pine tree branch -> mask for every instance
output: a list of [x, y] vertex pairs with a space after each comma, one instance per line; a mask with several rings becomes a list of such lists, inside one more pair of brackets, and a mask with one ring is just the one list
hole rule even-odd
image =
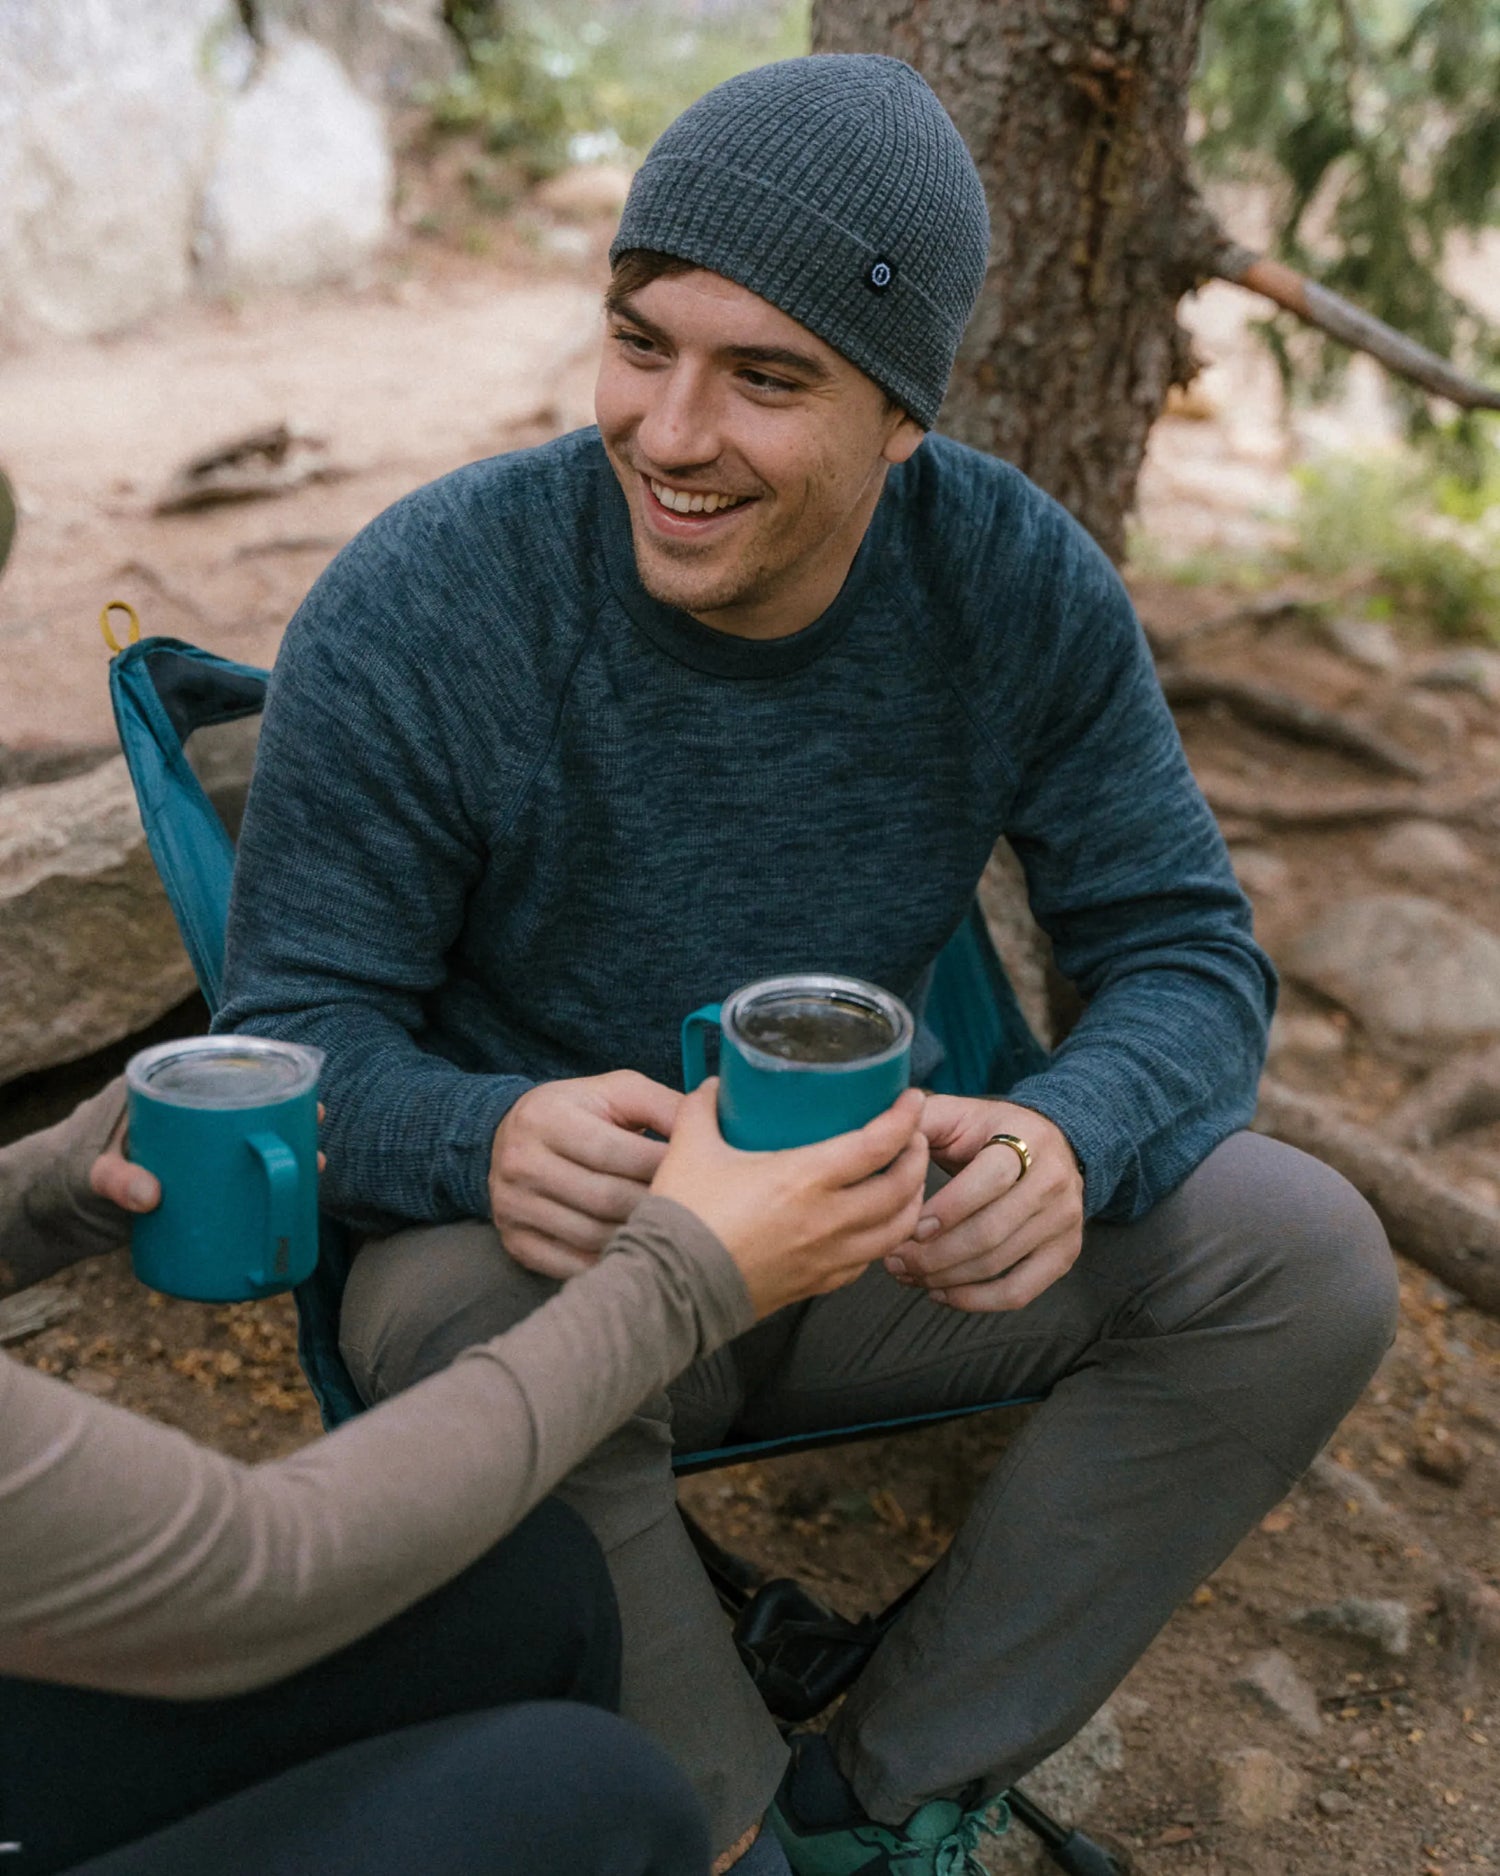
[[1207, 272], [1262, 295], [1348, 347], [1374, 357], [1389, 370], [1466, 409], [1500, 410], [1500, 391], [1465, 376], [1450, 363], [1358, 307], [1279, 262], [1249, 252], [1224, 239]]

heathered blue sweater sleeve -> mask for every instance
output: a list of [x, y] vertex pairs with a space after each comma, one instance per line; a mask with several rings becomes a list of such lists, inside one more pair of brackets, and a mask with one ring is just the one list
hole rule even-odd
[[441, 635], [421, 610], [445, 585], [432, 571], [455, 545], [423, 507], [408, 502], [382, 516], [327, 569], [288, 628], [270, 684], [255, 772], [239, 843], [228, 931], [225, 1004], [214, 1025], [308, 1043], [326, 1051], [323, 1202], [332, 1213], [365, 1230], [488, 1214], [486, 1179], [494, 1129], [530, 1081], [520, 1075], [470, 1073], [422, 1046], [426, 1000], [450, 972], [449, 953], [485, 855], [465, 799], [465, 778], [483, 773], [505, 788], [508, 765], [524, 773], [525, 751], [491, 747], [479, 762], [463, 742], [467, 720], [445, 667]]
[[1276, 987], [1274, 970], [1252, 938], [1250, 909], [1234, 877], [1221, 835], [1190, 771], [1131, 602], [1113, 568], [1084, 532], [1057, 510], [1058, 537], [1042, 611], [1051, 640], [1025, 688], [1035, 705], [1015, 718], [1033, 726], [1006, 830], [1026, 872], [1033, 912], [1053, 941], [1057, 963], [1085, 1000], [1085, 1013], [1045, 1070], [1018, 1083], [1007, 1097], [1050, 1117], [1065, 1131], [1085, 1169], [1087, 1214], [1120, 1221], [1139, 1217], [1181, 1182], [1221, 1140], [1251, 1119]]

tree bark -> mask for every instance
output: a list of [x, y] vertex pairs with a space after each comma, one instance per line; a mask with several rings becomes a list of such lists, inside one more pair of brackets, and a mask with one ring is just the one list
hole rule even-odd
[[1202, 21], [1199, 0], [814, 0], [814, 50], [885, 52], [915, 65], [943, 100], [975, 158], [991, 204], [992, 242], [988, 280], [960, 353], [941, 423], [947, 434], [1013, 462], [1062, 502], [1118, 560], [1146, 441], [1171, 383], [1186, 383], [1193, 371], [1189, 341], [1174, 317], [1178, 301], [1209, 269], [1205, 262], [1223, 240], [1188, 179], [1185, 139], [1187, 99]]

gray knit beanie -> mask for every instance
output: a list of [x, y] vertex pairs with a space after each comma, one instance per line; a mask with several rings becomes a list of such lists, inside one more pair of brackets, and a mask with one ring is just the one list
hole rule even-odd
[[730, 78], [698, 100], [660, 135], [634, 179], [610, 253], [611, 263], [627, 250], [649, 248], [689, 261], [739, 283], [788, 314], [865, 372], [925, 428], [935, 424], [959, 341], [983, 282], [988, 248], [988, 213], [981, 179], [956, 128], [927, 83], [904, 62], [884, 56], [828, 54], [776, 62]]

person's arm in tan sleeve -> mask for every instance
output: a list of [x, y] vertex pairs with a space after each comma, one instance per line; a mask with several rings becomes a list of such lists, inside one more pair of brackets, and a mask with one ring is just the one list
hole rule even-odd
[[738, 1154], [718, 1137], [712, 1081], [686, 1100], [654, 1186], [598, 1265], [575, 1278], [524, 1322], [292, 1457], [253, 1469], [0, 1357], [0, 1672], [161, 1697], [219, 1697], [279, 1679], [365, 1634], [454, 1575], [487, 1550], [644, 1400], [688, 1365], [772, 1310], [851, 1281], [911, 1233], [921, 1203], [927, 1152], [915, 1093], [857, 1132], [777, 1155]]
[[356, 1639], [456, 1574], [498, 1540], [649, 1394], [753, 1320], [744, 1281], [720, 1242], [687, 1210], [652, 1196], [619, 1235], [611, 1255], [511, 1331], [291, 1457], [254, 1469], [0, 1358], [0, 1672], [181, 1699], [226, 1695], [278, 1679]]

